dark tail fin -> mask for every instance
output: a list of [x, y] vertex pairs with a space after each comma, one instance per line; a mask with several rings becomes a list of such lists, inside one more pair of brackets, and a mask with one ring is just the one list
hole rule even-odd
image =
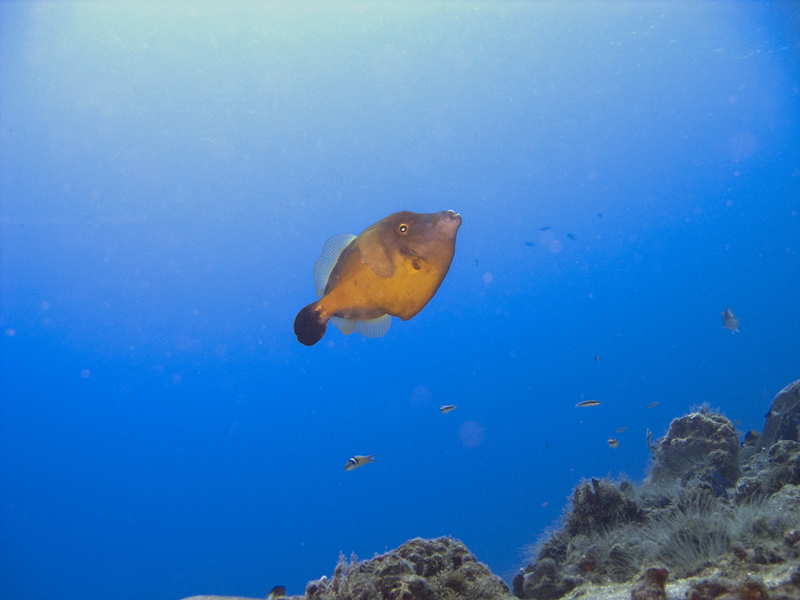
[[323, 323], [319, 321], [319, 314], [316, 310], [317, 301], [300, 310], [294, 321], [294, 332], [299, 342], [307, 346], [311, 346], [317, 343], [324, 335], [327, 327], [327, 322]]

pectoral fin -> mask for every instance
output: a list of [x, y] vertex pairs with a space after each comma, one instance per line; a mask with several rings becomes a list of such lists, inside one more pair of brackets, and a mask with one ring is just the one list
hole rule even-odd
[[391, 316], [387, 314], [373, 319], [346, 319], [334, 316], [329, 319], [329, 322], [336, 326], [344, 335], [348, 335], [354, 332], [359, 333], [366, 337], [376, 338], [385, 335], [388, 331], [391, 324]]

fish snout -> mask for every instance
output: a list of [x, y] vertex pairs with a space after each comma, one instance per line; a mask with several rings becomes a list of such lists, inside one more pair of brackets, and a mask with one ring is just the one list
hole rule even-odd
[[438, 215], [438, 225], [447, 229], [454, 233], [458, 230], [462, 223], [462, 219], [461, 215], [452, 210], [448, 210], [446, 211], [441, 211]]

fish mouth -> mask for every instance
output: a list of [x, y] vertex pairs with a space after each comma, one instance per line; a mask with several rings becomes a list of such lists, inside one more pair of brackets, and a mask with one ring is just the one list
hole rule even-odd
[[446, 210], [439, 213], [440, 217], [440, 221], [445, 221], [446, 224], [451, 224], [447, 222], [456, 222], [456, 230], [462, 223], [462, 218], [460, 214], [452, 210]]

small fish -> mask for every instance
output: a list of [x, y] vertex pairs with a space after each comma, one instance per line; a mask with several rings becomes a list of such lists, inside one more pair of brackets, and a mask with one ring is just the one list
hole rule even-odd
[[734, 420], [734, 423], [739, 426], [743, 425], [741, 424], [743, 423], [739, 420], [738, 419]]
[[649, 404], [648, 404], [647, 408], [652, 408], [656, 407], [659, 403], [660, 402], [656, 401]]
[[585, 400], [576, 404], [576, 407], [587, 407], [596, 406], [601, 404], [601, 402], [597, 400]]
[[550, 450], [550, 446], [551, 445], [547, 444], [546, 445], [547, 450]]
[[648, 428], [646, 431], [646, 441], [649, 449], [654, 453], [655, 451], [655, 447], [651, 442], [651, 437], [652, 433]]
[[350, 471], [362, 466], [368, 463], [372, 462], [376, 462], [374, 458], [377, 455], [370, 455], [366, 456], [360, 455], [356, 455], [348, 460], [344, 467], [344, 471]]
[[760, 434], [755, 430], [749, 430], [745, 435], [741, 444], [742, 447], [747, 446], [755, 446], [757, 440]]
[[440, 407], [440, 411], [444, 414], [445, 414], [456, 409], [456, 405], [444, 405]]
[[715, 494], [717, 498], [721, 497], [725, 499], [728, 499], [726, 488], [726, 482], [724, 478], [720, 475], [716, 473], [712, 472], [711, 474], [714, 481], [710, 482], [710, 484], [714, 490]]
[[625, 427], [621, 427], [616, 429], [616, 432], [619, 433], [626, 431], [628, 429]]
[[594, 358], [595, 362], [600, 362], [601, 358], [601, 356], [600, 355], [596, 355]]
[[535, 246], [535, 243], [527, 241], [526, 240], [525, 245], [531, 247]]
[[318, 300], [300, 310], [294, 321], [294, 333], [301, 344], [311, 346], [317, 343], [325, 333], [330, 321], [346, 335], [356, 332], [368, 337], [380, 337], [389, 330], [392, 315], [406, 321], [418, 314], [436, 294], [450, 267], [455, 252], [456, 236], [463, 218], [452, 210], [428, 214], [405, 211], [392, 214], [364, 230], [358, 237], [346, 234], [332, 237], [325, 243], [321, 256], [314, 266], [314, 279]]
[[571, 233], [567, 233], [567, 237], [574, 241], [576, 241], [576, 237], [575, 235]]
[[602, 219], [602, 214], [601, 213], [597, 213], [599, 218], [600, 216]]
[[286, 590], [284, 586], [275, 586], [266, 597], [266, 600], [274, 600], [281, 597], [285, 595]]
[[612, 448], [617, 448], [619, 444], [618, 440], [616, 440], [616, 439], [612, 437], [608, 439], [608, 445]]
[[721, 313], [723, 318], [723, 326], [730, 330], [734, 333], [738, 332], [738, 328], [740, 320], [736, 316], [731, 307], [727, 307], [727, 309]]
[[475, 265], [478, 266], [479, 264], [479, 263], [478, 259], [475, 259]]
[[551, 226], [540, 227], [539, 231], [546, 231], [551, 229]]

